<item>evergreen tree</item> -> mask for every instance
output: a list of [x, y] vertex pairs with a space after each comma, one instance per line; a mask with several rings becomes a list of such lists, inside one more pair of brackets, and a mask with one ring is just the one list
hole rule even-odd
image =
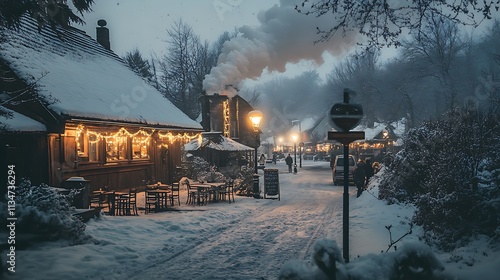
[[72, 3], [80, 17], [67, 5], [67, 0], [0, 0], [0, 27], [6, 26], [10, 28], [17, 27], [20, 22], [22, 16], [26, 14], [37, 20], [38, 24], [41, 26], [48, 24], [53, 27], [57, 24], [61, 24], [66, 20], [70, 23], [76, 23], [80, 24], [84, 23], [82, 18], [83, 12], [87, 12], [91, 11], [91, 7], [94, 3], [94, 0], [72, 0]]
[[124, 59], [129, 67], [130, 68], [149, 83], [153, 83], [153, 75], [152, 68], [148, 60], [143, 59], [142, 55], [141, 54], [138, 49], [134, 49], [133, 51], [129, 52], [127, 52], [124, 58]]

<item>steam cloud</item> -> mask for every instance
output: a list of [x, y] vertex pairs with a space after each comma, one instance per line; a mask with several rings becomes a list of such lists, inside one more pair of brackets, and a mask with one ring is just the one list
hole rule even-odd
[[351, 33], [344, 36], [339, 31], [327, 42], [313, 43], [319, 38], [316, 32], [316, 27], [327, 29], [333, 25], [332, 17], [324, 16], [318, 18], [313, 15], [307, 16], [299, 13], [294, 9], [297, 1], [300, 5], [300, 1], [280, 0], [280, 4], [258, 14], [260, 26], [256, 27], [244, 26], [239, 29], [241, 36], [232, 39], [224, 44], [221, 54], [218, 59], [218, 65], [212, 69], [203, 82], [203, 87], [207, 94], [223, 92], [226, 85], [238, 86], [241, 81], [248, 78], [255, 79], [261, 76], [263, 70], [284, 72], [287, 63], [297, 63], [303, 60], [311, 60], [320, 65], [324, 62], [322, 55], [325, 51], [334, 56], [342, 54], [355, 43], [356, 35]]

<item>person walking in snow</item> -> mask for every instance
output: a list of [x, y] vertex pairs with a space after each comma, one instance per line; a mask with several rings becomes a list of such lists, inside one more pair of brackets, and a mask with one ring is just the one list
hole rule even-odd
[[264, 154], [261, 154], [259, 161], [258, 161], [260, 166], [264, 166], [265, 165], [265, 161], [266, 159]]
[[291, 156], [290, 155], [289, 153], [285, 160], [286, 165], [287, 163], [289, 173], [292, 173], [292, 166], [293, 160]]
[[365, 163], [361, 160], [359, 160], [356, 168], [353, 175], [354, 182], [357, 188], [357, 197], [359, 197], [363, 191], [365, 183], [365, 172], [364, 167]]
[[366, 181], [365, 179], [365, 186], [367, 186], [370, 178], [374, 175], [374, 168], [373, 170], [372, 164], [370, 159], [366, 159], [364, 167]]

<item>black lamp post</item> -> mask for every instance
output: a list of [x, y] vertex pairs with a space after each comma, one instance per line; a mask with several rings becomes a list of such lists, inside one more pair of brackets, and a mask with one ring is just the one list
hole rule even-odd
[[297, 157], [296, 145], [297, 139], [297, 135], [294, 134], [292, 137], [294, 144], [294, 173], [297, 173], [297, 160], [296, 155]]
[[259, 178], [258, 171], [257, 161], [258, 161], [257, 155], [258, 151], [257, 150], [260, 143], [259, 130], [260, 122], [262, 118], [262, 114], [261, 112], [257, 110], [253, 110], [248, 113], [248, 116], [252, 124], [253, 129], [255, 134], [255, 141], [254, 162], [254, 176], [253, 181], [254, 185], [253, 188], [254, 198], [260, 198]]
[[299, 120], [292, 120], [292, 124], [297, 123], [298, 123], [299, 133], [298, 141], [299, 140], [300, 140], [299, 147], [299, 167], [302, 168], [302, 148], [304, 145], [304, 143], [302, 141], [301, 121]]

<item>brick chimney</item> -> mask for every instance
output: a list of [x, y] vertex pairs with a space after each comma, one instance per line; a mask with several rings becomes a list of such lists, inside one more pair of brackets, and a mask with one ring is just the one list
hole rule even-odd
[[104, 19], [100, 19], [97, 23], [99, 26], [100, 27], [96, 27], [96, 34], [97, 42], [101, 44], [102, 46], [108, 50], [110, 50], [109, 31], [110, 30], [106, 27], [105, 27], [107, 23]]

